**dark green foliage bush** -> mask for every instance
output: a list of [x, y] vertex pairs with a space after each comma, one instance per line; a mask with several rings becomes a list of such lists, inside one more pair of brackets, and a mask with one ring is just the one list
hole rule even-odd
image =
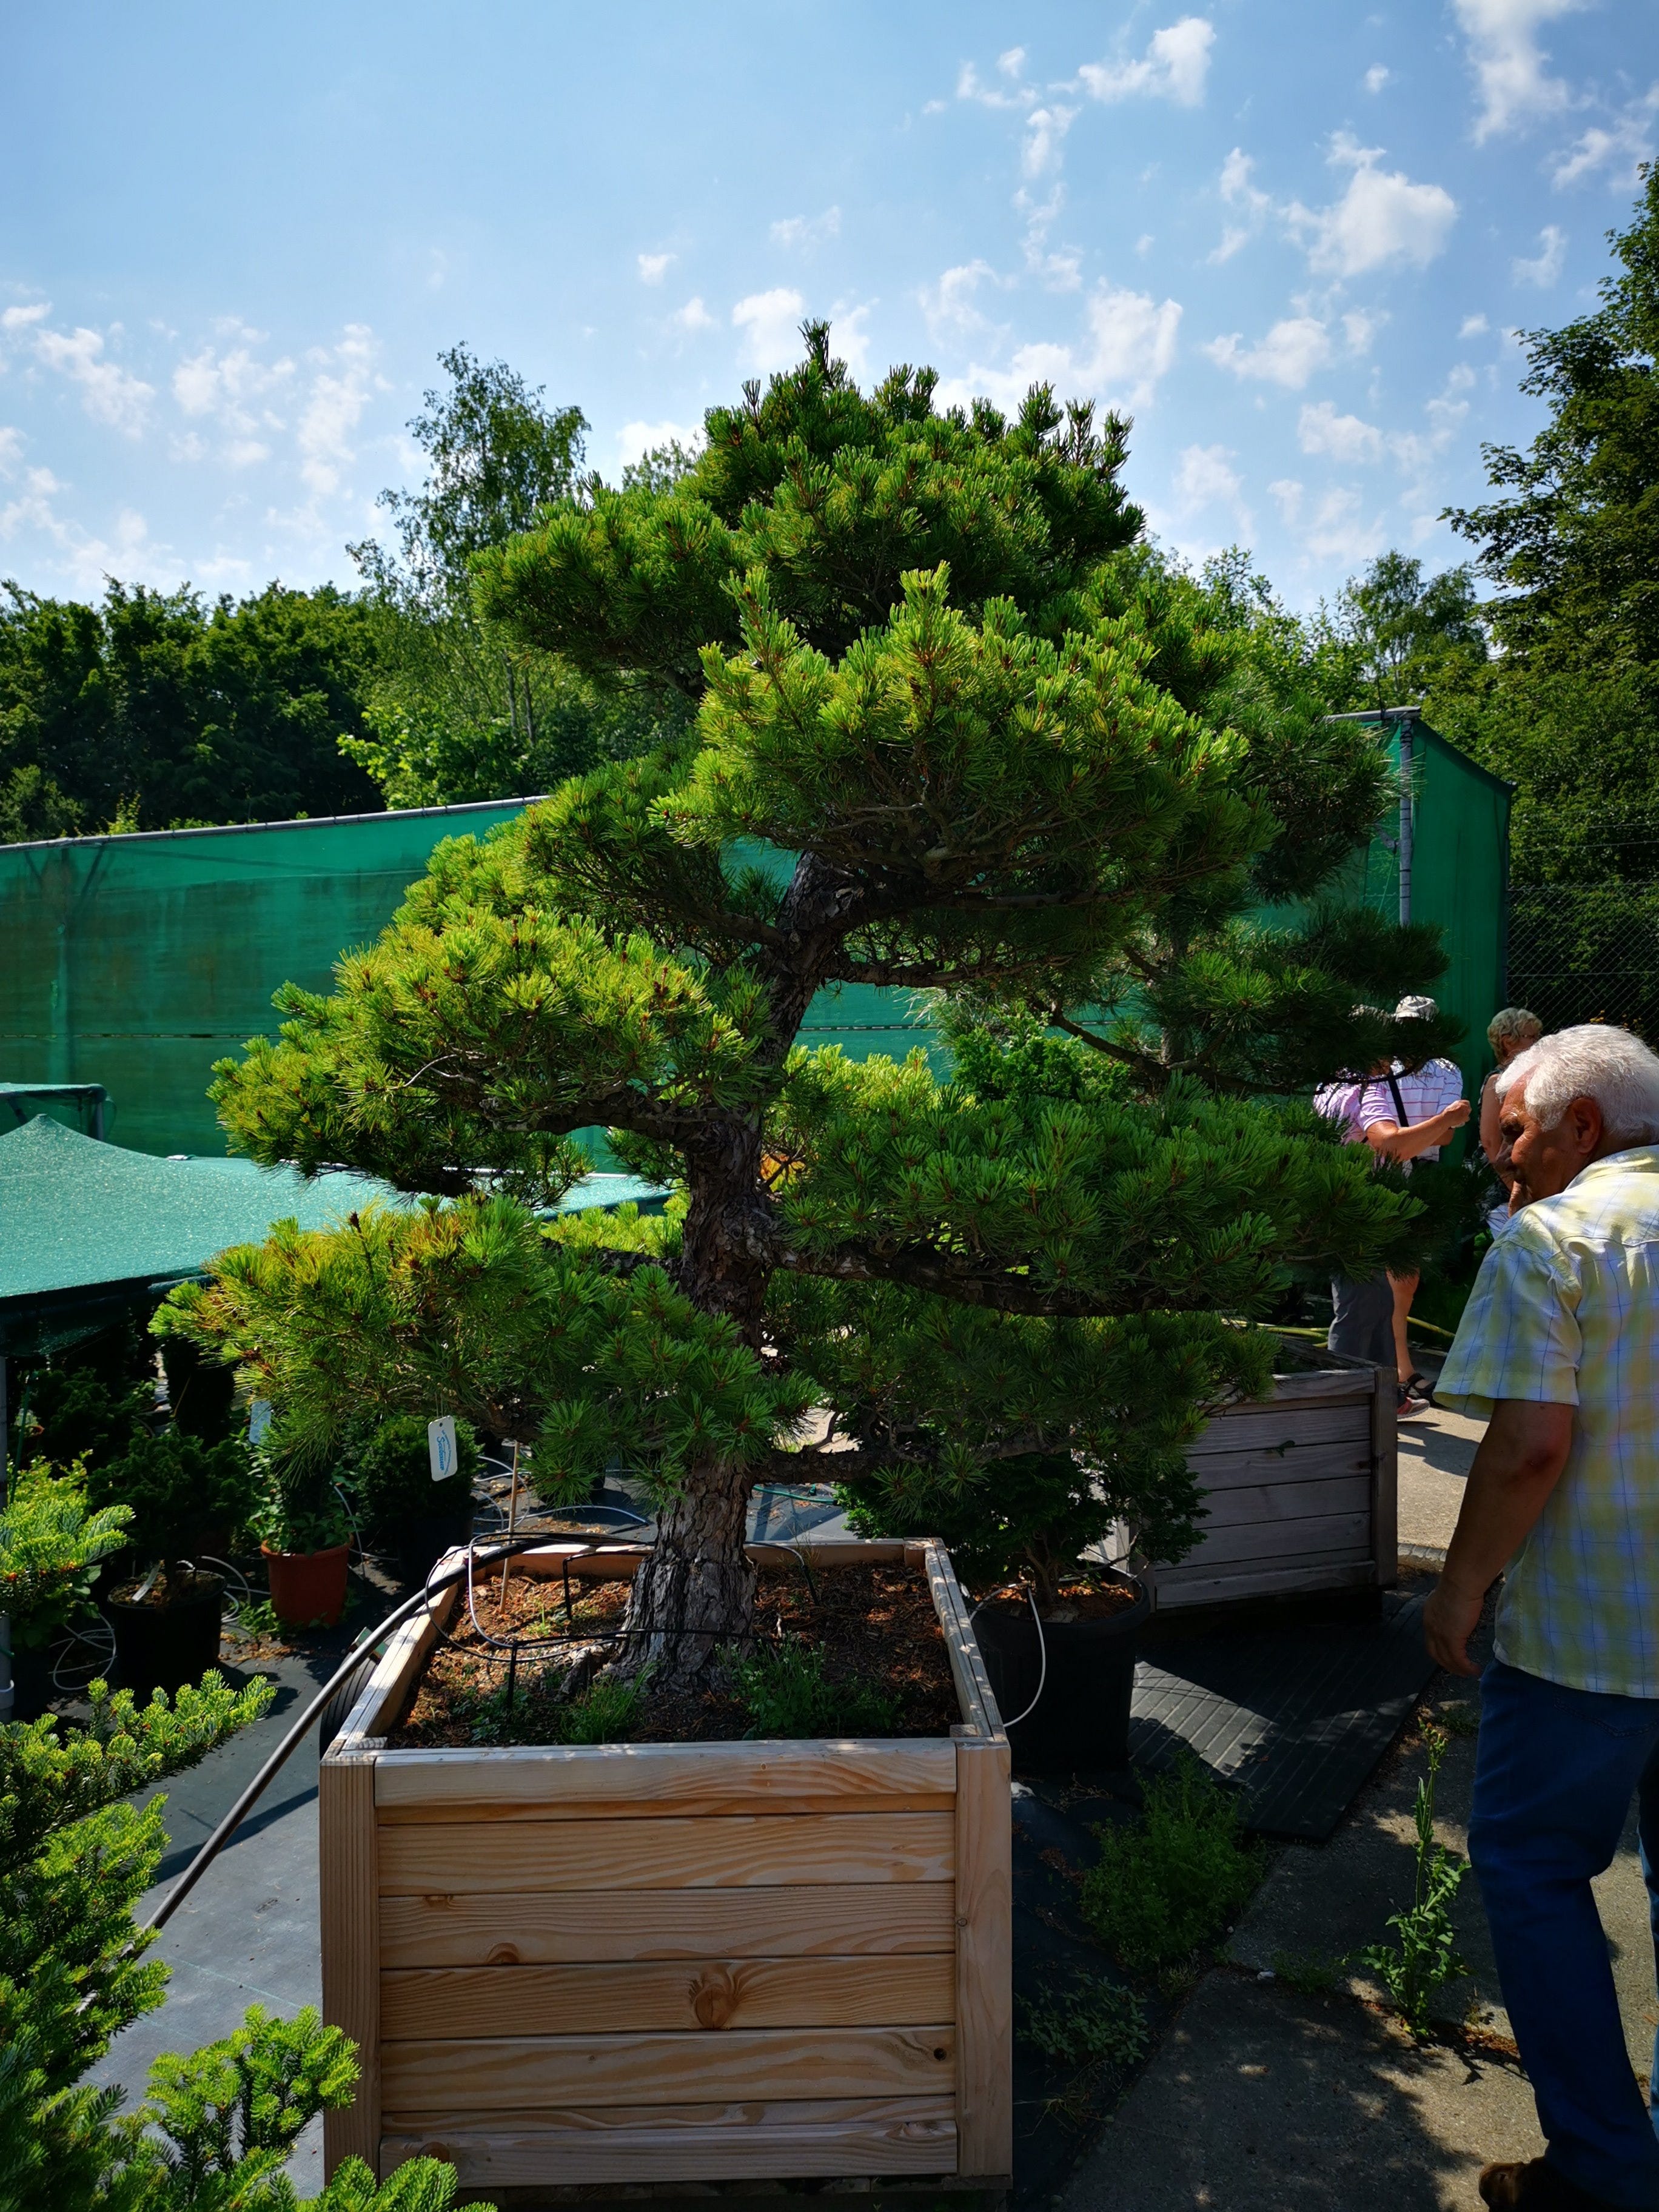
[[410, 1521], [438, 1516], [453, 1510], [459, 1516], [469, 1513], [471, 1488], [481, 1460], [474, 1430], [466, 1421], [456, 1424], [457, 1472], [441, 1483], [432, 1480], [426, 1422], [414, 1415], [397, 1415], [380, 1424], [355, 1451], [355, 1489], [365, 1531], [378, 1537], [397, 1537]]
[[100, 1559], [124, 1548], [129, 1511], [119, 1505], [90, 1512], [79, 1467], [58, 1475], [46, 1462], [35, 1462], [15, 1474], [0, 1510], [0, 1610], [9, 1620], [13, 1649], [43, 1649], [76, 1616], [86, 1609]]
[[145, 1563], [188, 1559], [198, 1549], [221, 1547], [248, 1522], [258, 1498], [249, 1448], [237, 1437], [210, 1445], [172, 1427], [159, 1434], [139, 1433], [123, 1455], [88, 1470], [88, 1498], [94, 1508], [120, 1504], [132, 1509], [128, 1545], [136, 1560]]
[[1139, 1973], [1176, 1963], [1223, 1934], [1256, 1887], [1265, 1869], [1262, 1848], [1242, 1837], [1238, 1800], [1208, 1778], [1188, 1753], [1171, 1773], [1146, 1782], [1143, 1820], [1138, 1826], [1097, 1826], [1100, 1857], [1084, 1876], [1080, 1904], [1091, 1927], [1127, 1970]]
[[1022, 2002], [1019, 2008], [1021, 2033], [1049, 2059], [1073, 2068], [1103, 2062], [1122, 2068], [1133, 2065], [1145, 2052], [1149, 2039], [1142, 2002], [1131, 1990], [1085, 1973], [1079, 1973], [1066, 1986], [1050, 1985], [1036, 2002]]
[[832, 1679], [826, 1675], [823, 1654], [815, 1648], [789, 1642], [737, 1664], [732, 1670], [734, 1687], [752, 1719], [749, 1735], [757, 1737], [809, 1737], [885, 1734], [896, 1724], [902, 1702], [899, 1698], [878, 1692], [864, 1681]]

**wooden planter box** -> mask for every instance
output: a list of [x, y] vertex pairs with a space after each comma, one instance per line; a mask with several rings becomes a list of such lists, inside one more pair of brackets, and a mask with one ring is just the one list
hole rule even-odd
[[[323, 2012], [358, 2044], [362, 2077], [352, 2107], [325, 2117], [327, 2171], [354, 2153], [383, 2176], [419, 2154], [453, 2160], [465, 2191], [492, 2195], [580, 2185], [922, 2176], [954, 2187], [1006, 2187], [1012, 2160], [1010, 1753], [947, 1553], [933, 1542], [804, 1545], [816, 1573], [853, 1563], [907, 1560], [927, 1570], [960, 1703], [962, 1724], [940, 1738], [390, 1750], [383, 1736], [404, 1707], [437, 1625], [421, 1618], [398, 1632], [321, 1766], [319, 1792]], [[526, 1556], [514, 1571], [632, 1574], [640, 1556], [619, 1547], [576, 1559], [568, 1545]]]
[[1358, 1363], [1333, 1370], [1277, 1376], [1273, 1397], [1232, 1407], [1208, 1425], [1188, 1451], [1188, 1464], [1205, 1491], [1208, 1515], [1200, 1544], [1178, 1565], [1146, 1571], [1159, 1613], [1237, 1601], [1382, 1588], [1397, 1580], [1396, 1386], [1393, 1371]]

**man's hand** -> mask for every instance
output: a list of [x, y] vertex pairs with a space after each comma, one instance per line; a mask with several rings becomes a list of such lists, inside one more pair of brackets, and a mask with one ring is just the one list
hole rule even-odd
[[1449, 1583], [1443, 1574], [1425, 1605], [1423, 1617], [1425, 1641], [1430, 1656], [1440, 1668], [1454, 1674], [1474, 1676], [1480, 1671], [1468, 1656], [1467, 1644], [1480, 1620], [1484, 1602], [1484, 1591], [1473, 1594]]

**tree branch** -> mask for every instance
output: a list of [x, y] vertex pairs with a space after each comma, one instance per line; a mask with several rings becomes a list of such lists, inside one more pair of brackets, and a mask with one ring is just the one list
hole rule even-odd
[[785, 1247], [777, 1253], [775, 1265], [788, 1272], [843, 1281], [888, 1281], [991, 1310], [1040, 1316], [1074, 1318], [1111, 1317], [1117, 1310], [1085, 1293], [1055, 1286], [1045, 1288], [1034, 1280], [1000, 1270], [975, 1271], [944, 1261], [927, 1246], [889, 1253], [859, 1245], [843, 1245], [830, 1252], [815, 1253]]

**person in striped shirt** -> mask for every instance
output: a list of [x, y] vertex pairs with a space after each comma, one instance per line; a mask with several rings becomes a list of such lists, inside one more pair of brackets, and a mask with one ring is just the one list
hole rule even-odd
[[[1548, 2148], [1544, 2160], [1488, 2166], [1479, 2186], [1488, 2206], [1510, 2208], [1659, 2207], [1659, 2138], [1631, 2070], [1592, 1881], [1612, 1862], [1633, 1798], [1655, 1929], [1659, 1931], [1659, 1057], [1627, 1031], [1591, 1024], [1547, 1036], [1510, 1063], [1498, 1121], [1516, 1181], [1516, 1211], [1485, 1258], [1437, 1387], [1442, 1402], [1488, 1419], [1440, 1579], [1423, 1616], [1430, 1655], [1454, 1674], [1473, 1674], [1467, 1648], [1491, 1583], [1503, 1573], [1492, 1662], [1484, 1673], [1469, 1849], [1487, 1913], [1504, 1996]], [[1659, 2112], [1659, 2051], [1652, 2106]]]

